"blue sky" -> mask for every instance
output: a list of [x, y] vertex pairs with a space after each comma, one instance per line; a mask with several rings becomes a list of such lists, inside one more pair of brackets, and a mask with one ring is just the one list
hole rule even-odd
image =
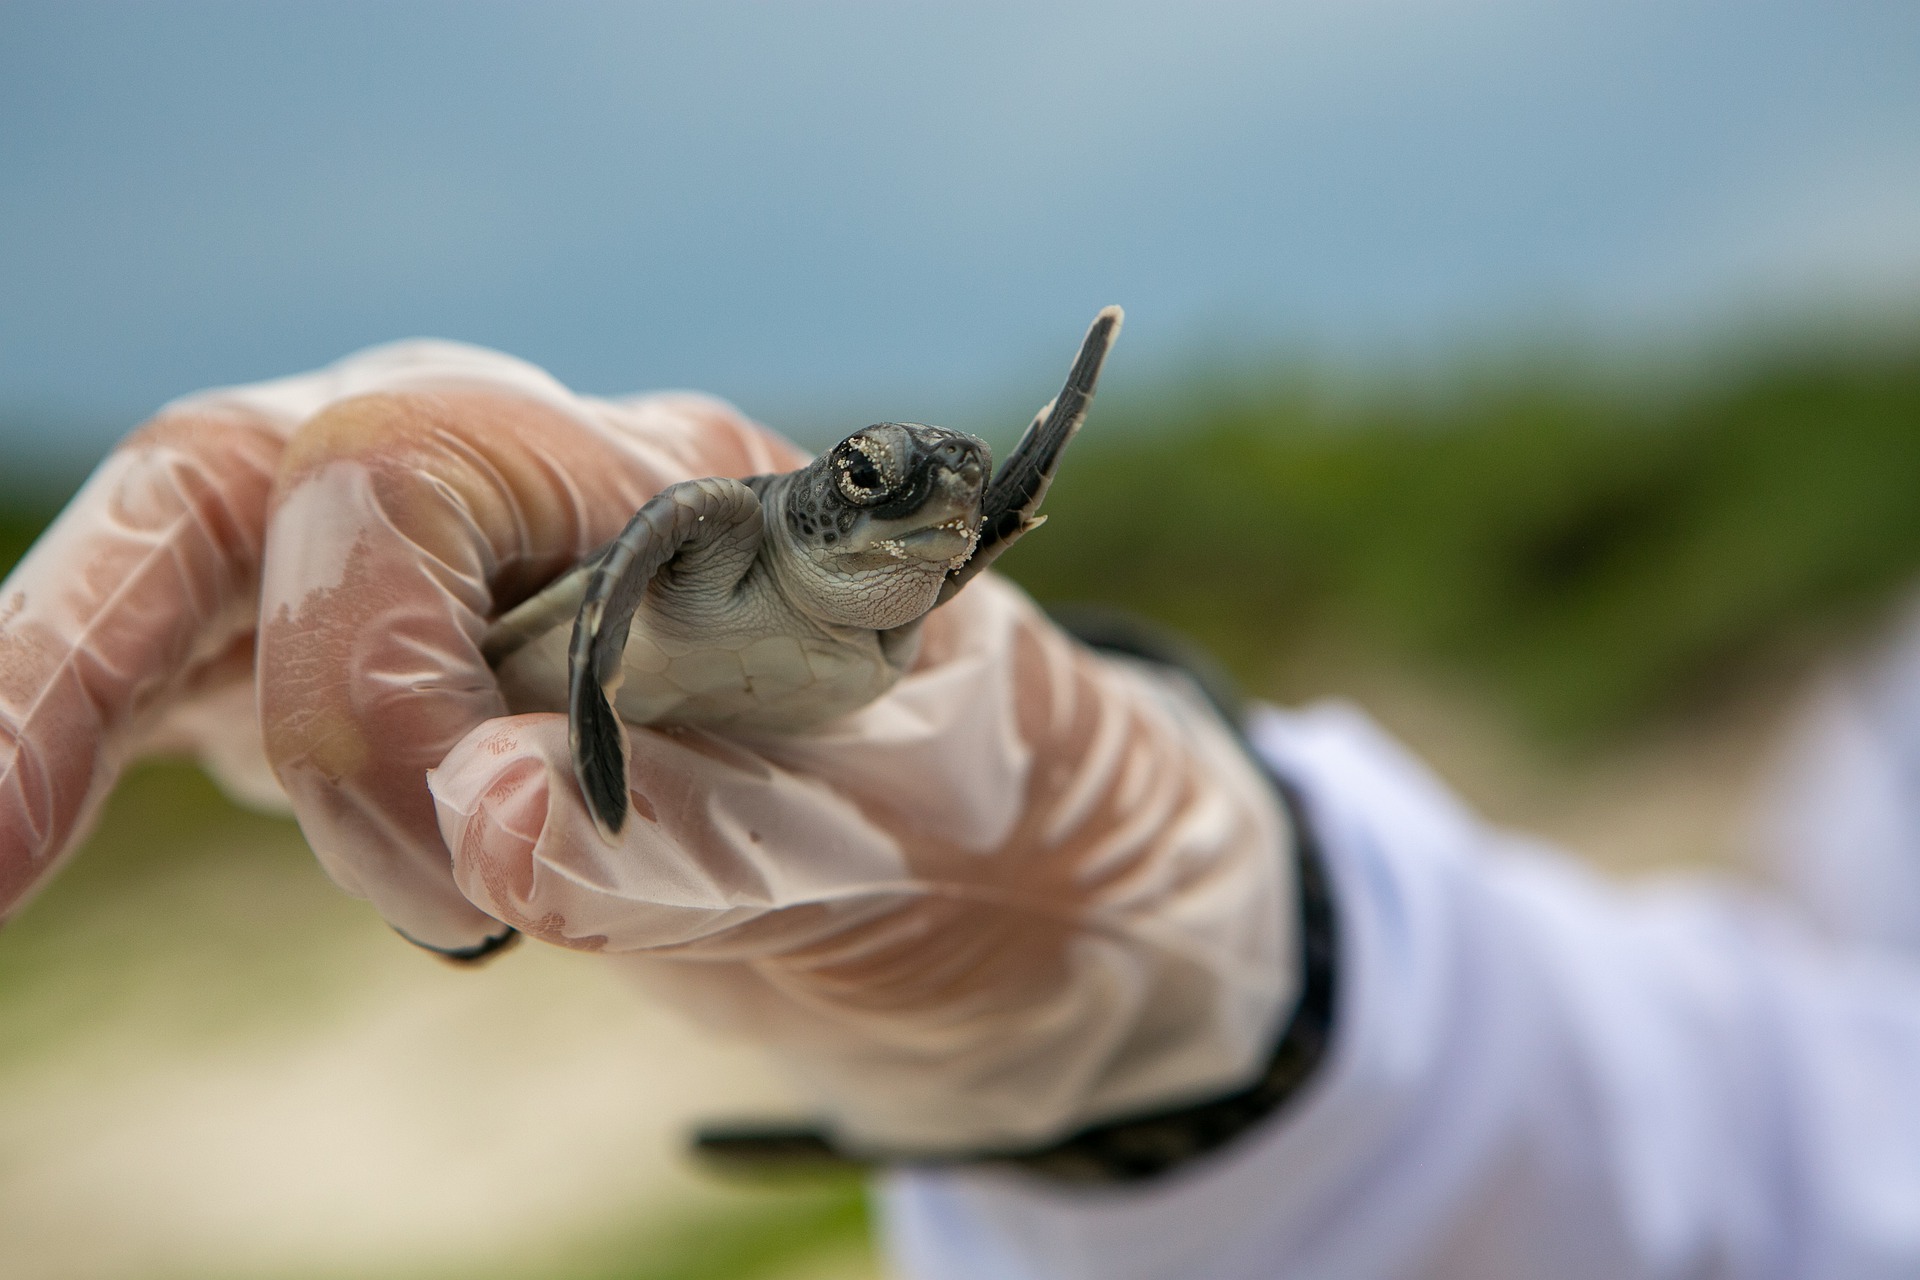
[[1042, 399], [1096, 307], [1117, 300], [1130, 312], [1116, 380], [1143, 379], [1226, 349], [1391, 358], [1560, 323], [1600, 335], [1680, 329], [1838, 299], [1902, 303], [1920, 288], [1920, 11], [1909, 3], [1388, 0], [1156, 4], [69, 4], [9, 0], [0, 7], [0, 423], [0, 450], [95, 450], [159, 402], [191, 388], [307, 368], [374, 341], [424, 333], [514, 350], [587, 391], [698, 385], [817, 439], [837, 415], [954, 421], [1023, 387]]

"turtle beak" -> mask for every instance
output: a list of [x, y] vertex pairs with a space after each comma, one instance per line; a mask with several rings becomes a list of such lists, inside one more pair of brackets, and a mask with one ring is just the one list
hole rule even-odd
[[895, 540], [902, 551], [918, 560], [951, 564], [970, 555], [978, 538], [983, 490], [988, 468], [978, 456], [968, 456], [950, 467], [942, 467], [934, 476], [933, 491], [919, 515], [920, 528]]
[[933, 471], [931, 493], [922, 514], [927, 523], [952, 524], [955, 519], [965, 519], [970, 531], [977, 526], [985, 488], [991, 473], [991, 456], [983, 442], [964, 437], [946, 440], [935, 449], [930, 465]]
[[946, 440], [937, 447], [929, 463], [932, 481], [927, 500], [915, 517], [918, 528], [894, 540], [901, 551], [915, 559], [950, 564], [970, 554], [977, 540], [985, 485], [991, 473], [991, 459], [983, 443], [963, 438]]
[[954, 516], [937, 524], [930, 524], [893, 541], [903, 555], [918, 560], [951, 566], [970, 555], [979, 537], [979, 517], [976, 511]]
[[955, 438], [943, 442], [934, 450], [933, 463], [944, 471], [938, 482], [944, 487], [950, 482], [955, 482], [976, 494], [980, 492], [990, 471], [990, 460], [986, 446], [979, 441], [963, 438]]

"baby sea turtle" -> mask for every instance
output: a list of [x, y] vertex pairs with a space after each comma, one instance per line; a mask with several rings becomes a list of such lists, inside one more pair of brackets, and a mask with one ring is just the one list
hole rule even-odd
[[858, 708], [890, 689], [914, 659], [921, 620], [1044, 519], [1036, 514], [1066, 445], [1083, 423], [1105, 357], [1121, 323], [1121, 309], [1109, 306], [1094, 319], [1059, 397], [1042, 409], [996, 473], [986, 444], [971, 435], [916, 423], [881, 423], [861, 429], [798, 471], [743, 479], [702, 478], [670, 486], [646, 503], [615, 540], [492, 625], [482, 644], [512, 711], [567, 709], [573, 767], [596, 823], [610, 836], [622, 827], [628, 810], [627, 740], [620, 721], [786, 732], [810, 728]]

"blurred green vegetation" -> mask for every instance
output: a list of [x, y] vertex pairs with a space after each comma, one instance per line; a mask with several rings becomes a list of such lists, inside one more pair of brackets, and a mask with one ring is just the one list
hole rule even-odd
[[[617, 1232], [576, 1245], [564, 1258], [510, 1261], [494, 1272], [502, 1280], [533, 1275], [552, 1280], [773, 1280], [802, 1271], [864, 1276], [872, 1271], [869, 1222], [863, 1187], [855, 1181], [832, 1179], [822, 1185], [771, 1183], [765, 1203], [752, 1209], [696, 1215], [668, 1230], [653, 1226], [637, 1231]], [[448, 1273], [447, 1280], [476, 1280], [472, 1266]]]
[[1848, 347], [1822, 343], [1729, 359], [1691, 379], [1515, 370], [1436, 393], [1316, 396], [1307, 381], [1153, 408], [1122, 405], [1087, 430], [1048, 501], [1049, 525], [1002, 563], [1043, 601], [1096, 600], [1135, 608], [1198, 636], [1259, 690], [1291, 697], [1309, 693], [1329, 653], [1446, 668], [1471, 679], [1543, 741], [1571, 745], [1598, 743], [1666, 709], [1678, 710], [1784, 655], [1807, 652], [1866, 618], [1920, 573], [1920, 334]]
[[[1920, 572], [1920, 325], [1891, 321], [1859, 328], [1856, 342], [1825, 336], [1775, 340], [1690, 360], [1691, 376], [1676, 378], [1672, 353], [1601, 363], [1561, 359], [1408, 378], [1397, 388], [1362, 379], [1358, 390], [1298, 374], [1266, 383], [1231, 376], [1195, 381], [1148, 399], [1102, 401], [1048, 500], [1046, 534], [1025, 541], [1001, 565], [1043, 601], [1101, 601], [1137, 609], [1197, 636], [1261, 693], [1309, 695], [1330, 654], [1443, 667], [1467, 676], [1546, 742], [1602, 741], [1663, 708], [1675, 709], [1783, 653], [1808, 652], [1867, 618]], [[10, 564], [59, 505], [53, 489], [17, 473], [0, 486], [0, 564]]]

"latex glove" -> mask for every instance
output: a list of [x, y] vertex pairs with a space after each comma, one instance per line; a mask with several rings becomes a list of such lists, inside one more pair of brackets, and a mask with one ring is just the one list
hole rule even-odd
[[1267, 786], [1202, 704], [1173, 685], [1078, 649], [1008, 587], [984, 577], [929, 620], [919, 664], [889, 696], [822, 734], [745, 743], [696, 732], [635, 732], [636, 820], [616, 848], [602, 842], [574, 791], [561, 716], [512, 717], [478, 651], [484, 624], [608, 538], [650, 493], [685, 477], [788, 469], [801, 455], [721, 404], [692, 396], [609, 402], [576, 397], [519, 361], [442, 343], [369, 352], [316, 375], [179, 401], [113, 456], [6, 586], [0, 622], [0, 707], [13, 736], [0, 790], [0, 910], [10, 910], [72, 843], [123, 760], [158, 745], [193, 747], [234, 791], [260, 801], [280, 788], [328, 872], [414, 940], [449, 952], [481, 948], [507, 923], [558, 944], [624, 953], [695, 1014], [746, 1029], [803, 1079], [847, 1137], [870, 1146], [927, 1150], [1034, 1142], [1093, 1119], [1237, 1086], [1262, 1062], [1295, 987], [1285, 828]]
[[634, 729], [630, 773], [636, 818], [611, 845], [596, 830], [572, 782], [563, 717], [527, 715], [479, 727], [431, 778], [459, 881], [476, 904], [533, 935], [564, 946], [630, 955], [650, 983], [696, 1016], [767, 1043], [850, 1145], [884, 1151], [935, 1152], [1042, 1142], [1093, 1119], [1204, 1097], [1243, 1083], [1266, 1060], [1279, 1017], [1295, 996], [1293, 903], [1286, 832], [1268, 784], [1186, 681], [1098, 657], [1066, 638], [1011, 587], [987, 574], [931, 618], [919, 663], [886, 698], [816, 734], [736, 740], [694, 730]]
[[667, 484], [702, 475], [742, 475], [797, 466], [803, 455], [719, 402], [689, 394], [613, 402], [574, 396], [542, 371], [509, 357], [456, 344], [415, 342], [374, 349], [312, 375], [193, 396], [170, 405], [112, 453], [0, 590], [0, 919], [11, 913], [75, 845], [125, 762], [152, 750], [192, 750], [237, 799], [291, 809], [328, 873], [414, 941], [453, 953], [475, 951], [506, 932], [454, 886], [424, 774], [471, 729], [506, 709], [477, 645], [484, 623], [615, 534], [635, 507]]

